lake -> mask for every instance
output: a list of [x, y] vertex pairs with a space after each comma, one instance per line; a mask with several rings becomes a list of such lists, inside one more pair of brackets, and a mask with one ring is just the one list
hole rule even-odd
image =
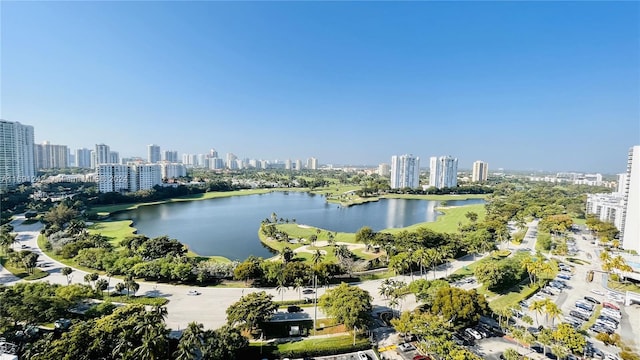
[[[439, 205], [439, 201], [398, 199], [387, 199], [349, 207], [342, 207], [336, 204], [326, 203], [324, 196], [300, 192], [273, 192], [264, 194], [242, 196], [144, 206], [137, 209], [115, 214], [111, 217], [116, 220], [131, 219], [139, 233], [152, 237], [167, 235], [188, 245], [190, 249], [202, 256], [219, 255], [232, 259], [242, 260], [251, 255], [267, 257], [273, 254], [259, 242], [258, 233], [261, 221], [270, 217], [274, 211], [279, 218], [295, 219], [297, 223], [339, 232], [355, 232], [363, 226], [368, 226], [377, 231], [388, 228], [401, 228], [418, 223], [435, 221], [439, 213], [434, 209]], [[458, 206], [484, 203], [483, 199], [447, 201], [448, 206]]]

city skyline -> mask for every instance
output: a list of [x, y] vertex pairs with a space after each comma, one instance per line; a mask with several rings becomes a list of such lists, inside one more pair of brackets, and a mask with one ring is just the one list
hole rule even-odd
[[105, 143], [124, 157], [145, 156], [148, 143], [187, 154], [205, 153], [211, 148], [243, 158], [288, 159], [318, 158], [322, 164], [374, 165], [387, 161], [392, 154], [411, 153], [424, 159], [436, 154], [454, 154], [460, 161], [459, 168], [469, 169], [478, 157], [491, 164], [491, 169], [599, 172], [611, 174], [623, 172], [627, 165], [618, 156], [640, 141], [639, 10], [638, 3], [232, 3], [8, 3], [2, 4], [2, 118], [35, 127], [35, 142], [67, 145], [72, 151]]

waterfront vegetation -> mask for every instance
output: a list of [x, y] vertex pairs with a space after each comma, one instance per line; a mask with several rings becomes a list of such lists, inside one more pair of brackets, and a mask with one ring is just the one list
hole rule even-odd
[[[75, 319], [69, 331], [58, 339], [47, 335], [20, 343], [26, 359], [39, 359], [31, 354], [37, 351], [61, 357], [86, 358], [135, 358], [144, 353], [165, 358], [189, 358], [195, 349], [213, 359], [243, 358], [243, 354], [297, 357], [336, 354], [370, 347], [367, 337], [352, 334], [280, 344], [260, 343], [249, 344], [246, 336], [252, 336], [272, 315], [274, 306], [287, 304], [274, 302], [271, 296], [248, 295], [229, 308], [229, 324], [218, 330], [204, 330], [200, 324], [191, 323], [178, 341], [170, 340], [164, 322], [166, 311], [159, 306], [164, 299], [138, 298], [134, 278], [188, 283], [267, 286], [303, 288], [317, 275], [319, 285], [353, 279], [353, 272], [387, 265], [390, 271], [364, 275], [359, 279], [384, 278], [394, 274], [420, 274], [421, 279], [409, 285], [388, 279], [384, 283], [394, 325], [398, 331], [417, 333], [429, 341], [419, 345], [442, 356], [476, 359], [475, 355], [450, 341], [452, 331], [475, 324], [480, 316], [494, 313], [501, 318], [522, 300], [528, 298], [557, 273], [557, 266], [539, 254], [535, 259], [527, 252], [497, 251], [449, 276], [449, 283], [473, 275], [483, 284], [476, 290], [462, 290], [442, 280], [425, 280], [430, 269], [464, 255], [489, 253], [512, 240], [506, 224], [513, 221], [523, 231], [525, 221], [541, 218], [541, 231], [552, 239], [549, 247], [561, 245], [561, 238], [574, 219], [585, 220], [583, 210], [585, 187], [504, 183], [493, 187], [491, 195], [472, 195], [486, 197], [487, 205], [441, 208], [445, 214], [432, 223], [418, 224], [402, 229], [388, 229], [376, 232], [365, 226], [355, 233], [334, 232], [276, 220], [264, 221], [258, 230], [261, 240], [280, 253], [268, 260], [251, 257], [240, 263], [188, 253], [186, 247], [177, 240], [166, 237], [148, 238], [135, 232], [130, 221], [97, 221], [87, 226], [77, 220], [87, 205], [79, 201], [65, 201], [43, 215], [46, 227], [38, 242], [54, 258], [90, 272], [121, 276], [119, 291], [104, 296], [99, 284], [62, 286], [20, 284], [15, 287], [0, 287], [0, 316], [7, 321], [0, 323], [0, 330], [6, 334], [31, 324], [51, 323], [62, 316]], [[360, 306], [362, 312], [348, 310], [346, 305], [357, 305], [353, 297], [367, 300], [364, 290], [342, 284], [320, 301], [335, 318], [327, 319], [333, 330], [363, 326], [371, 304]], [[348, 191], [362, 199], [378, 197], [426, 198], [434, 195], [385, 193], [379, 182], [356, 185], [298, 175], [292, 182], [312, 183], [314, 192], [338, 199]], [[584, 337], [563, 326], [550, 333], [552, 346], [579, 354]], [[94, 298], [135, 304], [115, 308], [108, 302], [83, 317], [69, 313], [72, 304]], [[253, 189], [228, 192], [205, 191], [146, 203], [199, 200], [223, 196], [249, 195]], [[401, 312], [400, 300], [412, 291], [423, 304], [417, 311]], [[125, 210], [133, 205], [124, 203], [91, 208], [88, 215]], [[463, 195], [441, 195], [440, 200], [461, 200]], [[117, 203], [129, 198], [103, 196], [100, 201], [112, 200]], [[145, 310], [142, 304], [155, 306], [152, 311]], [[509, 329], [510, 335], [517, 337], [517, 329]], [[152, 198], [158, 195], [148, 194], [138, 198]], [[36, 297], [42, 306], [32, 306]], [[218, 181], [214, 187], [228, 186]], [[274, 189], [258, 189], [254, 194]], [[152, 347], [146, 339], [155, 339]], [[67, 302], [53, 300], [58, 297]]]

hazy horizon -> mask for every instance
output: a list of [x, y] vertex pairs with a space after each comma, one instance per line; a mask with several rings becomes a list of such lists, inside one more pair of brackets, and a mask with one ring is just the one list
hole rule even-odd
[[391, 155], [412, 154], [421, 158], [421, 167], [428, 166], [428, 157], [450, 155], [459, 158], [459, 169], [469, 169], [475, 160], [487, 161], [491, 172], [501, 168], [517, 171], [569, 171], [613, 174], [625, 171], [628, 149], [640, 142], [640, 3], [632, 2], [180, 2], [5, 2], [1, 3], [1, 119], [34, 126], [36, 143], [47, 141], [74, 149], [105, 143], [122, 157], [145, 156], [147, 144], [158, 144], [162, 149], [197, 154], [214, 148], [222, 155], [231, 152], [242, 158], [305, 160], [315, 156], [321, 164], [350, 164], [373, 165], [390, 161]]

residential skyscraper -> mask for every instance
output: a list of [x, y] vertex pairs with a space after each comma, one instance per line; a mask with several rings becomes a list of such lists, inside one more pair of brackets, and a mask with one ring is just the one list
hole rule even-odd
[[62, 169], [68, 167], [68, 147], [65, 145], [53, 145], [46, 141], [41, 144], [34, 144], [34, 150], [36, 169]]
[[622, 226], [622, 247], [626, 250], [634, 250], [640, 253], [640, 162], [640, 144], [630, 148], [628, 157], [626, 183], [624, 193], [624, 208]]
[[317, 158], [313, 157], [312, 157], [308, 159], [307, 160], [307, 169], [313, 170], [317, 170], [318, 166], [318, 162]]
[[478, 160], [473, 163], [472, 177], [472, 181], [475, 182], [484, 182], [487, 180], [488, 174], [488, 163]]
[[120, 159], [119, 154], [117, 151], [110, 151], [109, 156], [109, 163], [111, 163], [115, 164], [120, 163]]
[[390, 165], [386, 163], [382, 163], [378, 165], [377, 175], [385, 177], [387, 176], [390, 176]]
[[161, 151], [160, 146], [153, 144], [151, 144], [147, 146], [147, 161], [150, 163], [157, 163], [161, 161]]
[[76, 167], [85, 168], [91, 168], [91, 150], [82, 148], [84, 149], [77, 149], [76, 152]]
[[179, 162], [178, 153], [177, 151], [171, 150], [166, 150], [162, 152], [162, 160], [165, 161], [172, 163], [176, 163]]
[[24, 182], [34, 182], [36, 173], [34, 151], [34, 126], [24, 125], [18, 122], [12, 122], [5, 120], [0, 120], [0, 186], [12, 185]]
[[430, 169], [429, 186], [438, 188], [439, 189], [444, 188], [457, 187], [457, 169], [458, 159], [450, 156], [442, 156], [440, 157], [430, 157]]
[[409, 154], [399, 156], [395, 155], [391, 157], [391, 173], [390, 171], [391, 181], [390, 186], [392, 189], [409, 188], [417, 188], [420, 186], [419, 181], [419, 158]]
[[98, 190], [101, 192], [111, 192], [134, 191], [153, 189], [151, 188], [162, 183], [162, 172], [160, 164], [135, 164], [131, 165], [113, 164], [100, 164], [98, 167], [98, 176], [97, 180], [98, 184]]
[[111, 153], [110, 148], [108, 145], [102, 144], [96, 144], [95, 149], [95, 166], [97, 167], [98, 165], [112, 163], [111, 160]]

